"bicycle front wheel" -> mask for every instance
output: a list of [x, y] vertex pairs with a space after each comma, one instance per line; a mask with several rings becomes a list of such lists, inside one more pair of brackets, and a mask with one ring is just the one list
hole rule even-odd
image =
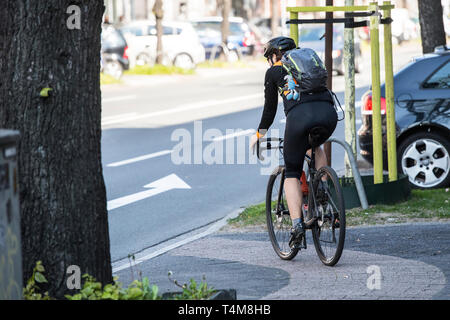
[[[312, 233], [316, 251], [322, 263], [328, 266], [334, 266], [340, 259], [344, 246], [346, 225], [345, 214], [345, 207], [342, 189], [335, 171], [330, 167], [325, 166], [318, 170], [313, 183], [314, 192], [310, 195], [312, 203], [315, 213], [317, 219], [312, 228]], [[319, 188], [319, 184], [322, 184], [322, 188]], [[325, 178], [327, 182], [323, 182]]]
[[273, 247], [279, 257], [284, 260], [292, 260], [297, 254], [299, 249], [291, 249], [289, 245], [289, 241], [291, 234], [292, 222], [289, 213], [284, 190], [284, 167], [280, 166], [272, 174], [269, 179], [266, 196], [266, 217], [269, 236]]

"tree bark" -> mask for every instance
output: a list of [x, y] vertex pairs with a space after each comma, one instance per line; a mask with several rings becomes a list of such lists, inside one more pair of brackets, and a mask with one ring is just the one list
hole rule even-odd
[[223, 18], [221, 26], [222, 40], [222, 44], [223, 42], [226, 46], [228, 44], [229, 30], [229, 17], [231, 9], [231, 0], [221, 0], [221, 6], [222, 18]]
[[155, 0], [153, 11], [156, 21], [157, 42], [156, 55], [156, 64], [162, 64], [163, 62], [163, 43], [162, 39], [163, 35], [163, 28], [162, 21], [164, 16], [163, 5], [163, 1], [161, 0]]
[[[18, 153], [20, 190], [23, 267], [23, 279], [27, 281], [37, 260], [42, 260], [49, 283], [48, 288], [50, 295], [61, 298], [65, 293], [74, 293], [66, 287], [68, 265], [78, 265], [82, 274], [89, 273], [104, 284], [112, 281], [105, 186], [102, 172], [101, 155], [101, 131], [100, 44], [101, 24], [104, 7], [102, 0], [1, 0], [0, 5], [0, 42], [4, 46], [0, 53], [0, 127], [19, 130], [21, 134]], [[80, 10], [80, 29], [68, 29], [68, 20], [71, 15], [66, 12], [71, 5], [76, 5]], [[42, 97], [40, 93], [42, 88], [51, 88], [50, 97]]]
[[279, 35], [278, 33], [279, 23], [279, 11], [278, 13], [279, 0], [272, 0], [271, 5], [272, 9], [271, 12], [271, 29], [272, 37], [275, 37]]
[[421, 30], [422, 45], [423, 53], [429, 53], [434, 51], [435, 47], [446, 44], [446, 36], [443, 21], [443, 10], [442, 5], [440, 0], [418, 0], [419, 14], [419, 18]]

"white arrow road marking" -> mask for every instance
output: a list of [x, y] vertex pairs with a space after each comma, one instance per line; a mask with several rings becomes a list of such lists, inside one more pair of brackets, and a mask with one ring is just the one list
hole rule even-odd
[[174, 189], [191, 189], [191, 187], [175, 174], [172, 174], [165, 177], [144, 186], [144, 188], [151, 188], [153, 189], [140, 192], [134, 194], [111, 200], [107, 202], [107, 210], [110, 211], [129, 204], [148, 198], [167, 191]]
[[145, 155], [133, 158], [126, 160], [121, 161], [112, 163], [107, 165], [109, 167], [116, 167], [125, 165], [149, 159], [161, 156], [172, 153], [174, 151], [172, 150], [165, 150], [161, 151]]

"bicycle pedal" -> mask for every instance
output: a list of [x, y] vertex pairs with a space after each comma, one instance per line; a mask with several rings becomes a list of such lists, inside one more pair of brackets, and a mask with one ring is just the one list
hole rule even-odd
[[307, 229], [311, 229], [311, 227], [314, 223], [315, 222], [317, 221], [317, 217], [314, 217], [304, 223], [306, 228]]

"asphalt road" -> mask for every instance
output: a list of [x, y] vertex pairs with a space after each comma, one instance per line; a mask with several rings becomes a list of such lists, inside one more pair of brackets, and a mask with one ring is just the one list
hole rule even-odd
[[[103, 170], [107, 191], [112, 261], [117, 262], [132, 253], [138, 253], [177, 237], [219, 220], [237, 209], [263, 200], [268, 176], [261, 173], [261, 168], [268, 170], [269, 166], [258, 164], [248, 151], [248, 138], [260, 121], [263, 102], [263, 81], [266, 65], [257, 62], [253, 67], [234, 70], [199, 70], [197, 75], [164, 77], [128, 78], [124, 85], [113, 85], [102, 88], [103, 102], [102, 124], [103, 128], [102, 149]], [[364, 73], [357, 76], [357, 102], [368, 88], [371, 75]], [[344, 167], [344, 151], [338, 146], [333, 148], [333, 167], [339, 170]], [[273, 126], [283, 134], [284, 126], [284, 115], [281, 104]], [[336, 93], [343, 104], [343, 77], [335, 77], [334, 82]], [[335, 138], [344, 139], [344, 122], [340, 121], [334, 134]], [[210, 152], [220, 164], [208, 164], [209, 157], [202, 156]], [[178, 156], [185, 156], [185, 163], [177, 164]], [[360, 123], [360, 108], [357, 108], [357, 128]], [[185, 143], [184, 152], [179, 152], [180, 141]], [[205, 140], [201, 140], [204, 133], [211, 135]], [[212, 145], [216, 148], [216, 153], [211, 153]], [[228, 131], [242, 128], [243, 132]], [[214, 146], [208, 139], [216, 139]], [[193, 121], [201, 120], [195, 127]]]

